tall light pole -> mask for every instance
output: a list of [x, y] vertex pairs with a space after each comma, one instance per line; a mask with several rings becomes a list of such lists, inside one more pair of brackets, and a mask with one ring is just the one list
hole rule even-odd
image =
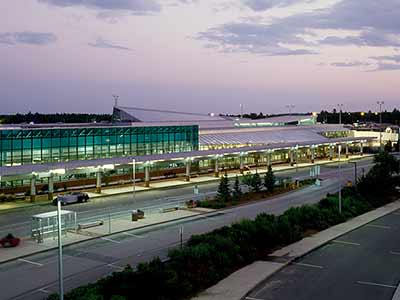
[[293, 114], [292, 113], [292, 109], [296, 106], [292, 104], [288, 104], [290, 105], [286, 105], [285, 107], [288, 108], [289, 112], [289, 115]]
[[378, 106], [379, 104], [380, 116], [380, 127], [379, 131], [380, 133], [379, 137], [380, 151], [382, 151], [382, 106], [384, 103], [384, 101], [377, 101]]
[[338, 198], [339, 210], [340, 215], [342, 212], [342, 201], [341, 184], [341, 165], [340, 161], [341, 155], [341, 146], [339, 143], [338, 148], [338, 170], [339, 188]]
[[60, 300], [64, 300], [64, 295], [63, 276], [63, 269], [62, 248], [62, 233], [61, 212], [61, 204], [60, 200], [57, 200], [57, 213], [58, 233], [58, 254], [59, 274], [59, 294]]
[[136, 200], [136, 161], [134, 157], [132, 160], [132, 170], [133, 186], [133, 203], [135, 206]]
[[243, 104], [240, 104], [241, 118], [243, 118], [243, 106], [244, 108]]
[[343, 104], [339, 104], [337, 105], [339, 109], [339, 124], [342, 124], [342, 112]]

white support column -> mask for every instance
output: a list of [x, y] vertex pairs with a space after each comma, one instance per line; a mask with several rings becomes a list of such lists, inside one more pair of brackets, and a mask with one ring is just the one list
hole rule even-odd
[[186, 165], [186, 176], [185, 180], [189, 182], [191, 177], [191, 160], [188, 159], [185, 163]]
[[294, 149], [290, 149], [289, 152], [290, 162], [290, 166], [293, 166], [294, 164]]
[[360, 154], [362, 157], [363, 153], [363, 142], [360, 142]]
[[218, 158], [215, 158], [215, 166], [214, 175], [215, 177], [219, 177], [219, 163]]
[[267, 168], [272, 165], [272, 153], [270, 150], [267, 154]]
[[30, 198], [31, 202], [35, 202], [36, 198], [36, 175], [33, 174], [31, 180], [31, 181]]
[[150, 165], [146, 164], [148, 165], [145, 165], [145, 187], [149, 187], [150, 185]]
[[311, 146], [310, 150], [311, 152], [311, 163], [314, 163], [315, 161], [315, 146]]
[[244, 172], [244, 156], [242, 155], [239, 156], [240, 162], [240, 173], [243, 174]]
[[54, 188], [54, 177], [53, 173], [50, 173], [48, 180], [48, 200], [53, 200]]
[[333, 160], [334, 152], [333, 153], [334, 149], [334, 148], [332, 144], [330, 144], [329, 147], [329, 159], [332, 160]]
[[345, 157], [348, 158], [349, 156], [349, 146], [347, 142], [345, 145]]
[[96, 193], [101, 193], [102, 181], [102, 170], [98, 170], [96, 173]]

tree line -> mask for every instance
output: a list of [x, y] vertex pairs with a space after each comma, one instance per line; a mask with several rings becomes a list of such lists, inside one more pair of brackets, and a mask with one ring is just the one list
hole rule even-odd
[[54, 113], [50, 114], [34, 113], [28, 112], [30, 113], [24, 114], [0, 115], [0, 124], [14, 124], [31, 123], [31, 122], [39, 124], [60, 123], [86, 123], [107, 121], [108, 122], [112, 120], [112, 114], [99, 114], [77, 113]]

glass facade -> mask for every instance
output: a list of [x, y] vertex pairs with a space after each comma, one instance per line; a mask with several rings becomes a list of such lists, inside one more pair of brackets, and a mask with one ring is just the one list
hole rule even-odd
[[126, 156], [137, 156], [198, 150], [198, 125], [191, 126], [162, 126], [140, 127], [122, 126], [65, 128], [34, 128], [0, 129], [0, 166], [9, 166], [22, 164], [56, 162], [117, 157]]

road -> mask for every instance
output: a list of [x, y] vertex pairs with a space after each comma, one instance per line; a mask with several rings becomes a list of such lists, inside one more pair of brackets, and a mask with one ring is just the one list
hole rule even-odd
[[391, 300], [395, 290], [400, 280], [400, 210], [370, 223], [331, 242], [286, 267], [271, 277], [248, 296], [246, 300], [335, 300], [339, 299], [346, 300]]
[[[166, 258], [169, 249], [179, 244], [179, 227], [184, 226], [184, 240], [195, 234], [204, 233], [244, 218], [253, 218], [261, 212], [280, 214], [290, 207], [317, 202], [329, 192], [335, 192], [338, 188], [338, 180], [334, 178], [327, 178], [321, 187], [311, 186], [266, 200], [252, 203], [247, 205], [235, 207], [204, 216], [196, 216], [192, 218], [139, 230], [133, 230], [69, 246], [64, 248], [65, 284], [66, 290], [91, 282], [114, 271], [120, 270], [128, 264], [134, 266], [140, 262], [147, 261], [155, 256]], [[48, 252], [29, 256], [25, 258], [0, 265], [0, 299], [27, 299], [31, 300], [42, 299], [50, 293], [57, 291], [57, 251], [49, 251]], [[343, 181], [353, 178], [353, 172], [344, 172]], [[368, 161], [362, 163], [367, 165]]]
[[[168, 205], [173, 205], [178, 202], [183, 202], [193, 197], [193, 186], [183, 186], [178, 188], [163, 190], [153, 190], [137, 193], [135, 203], [131, 194], [122, 194], [98, 198], [86, 203], [71, 205], [65, 209], [76, 211], [78, 222], [84, 222], [89, 219], [94, 218], [100, 218], [98, 216], [130, 211], [137, 208], [144, 209], [152, 207], [160, 207]], [[30, 236], [31, 224], [31, 216], [37, 214], [56, 210], [54, 206], [50, 204], [49, 205], [32, 207], [5, 212], [0, 213], [0, 236], [3, 236], [10, 232], [18, 236]], [[302, 179], [309, 178], [310, 171], [308, 167], [304, 169], [281, 171], [274, 174], [278, 177], [294, 177]], [[336, 163], [331, 165], [322, 165], [320, 177], [325, 179], [337, 177], [338, 172]], [[200, 193], [205, 194], [215, 192], [219, 182], [202, 183], [199, 187]], [[372, 158], [367, 158], [358, 162], [358, 175], [361, 176], [363, 169], [368, 170], [372, 162]], [[342, 172], [347, 175], [349, 179], [353, 180], [354, 164], [342, 163]]]

